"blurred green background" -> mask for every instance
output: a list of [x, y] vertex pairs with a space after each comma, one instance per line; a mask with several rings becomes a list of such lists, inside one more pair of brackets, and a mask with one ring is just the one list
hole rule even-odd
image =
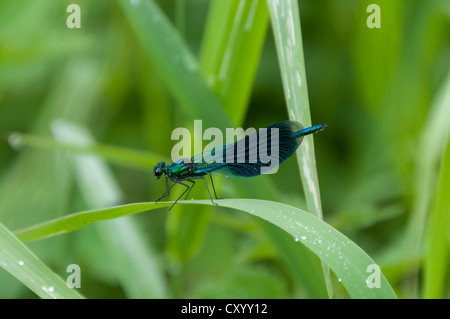
[[[93, 1], [1, 0], [0, 9], [0, 222], [12, 231], [74, 212], [126, 203], [153, 201], [165, 191], [164, 182], [153, 177], [153, 165], [168, 158], [175, 142], [170, 139], [174, 127], [192, 127], [194, 118], [204, 120], [203, 127], [265, 127], [288, 118], [277, 55], [265, 1], [186, 0], [152, 1], [153, 14], [143, 18], [156, 28], [147, 28], [138, 11], [130, 9], [127, 1], [97, 0]], [[312, 123], [329, 125], [327, 129], [314, 137], [324, 220], [350, 238], [366, 251], [379, 265], [400, 298], [422, 297], [449, 298], [450, 292], [448, 270], [449, 230], [448, 132], [450, 116], [450, 0], [386, 0], [382, 1], [332, 0], [322, 1], [300, 0], [299, 5]], [[318, 258], [289, 238], [274, 226], [235, 211], [199, 206], [194, 208], [178, 207], [168, 213], [166, 208], [105, 222], [98, 222], [71, 233], [26, 244], [41, 260], [65, 279], [67, 264], [79, 264], [82, 272], [81, 293], [90, 298], [328, 298]], [[290, 158], [275, 175], [260, 176], [252, 180], [215, 180], [220, 198], [265, 198], [307, 209], [295, 158]], [[6, 271], [0, 270], [0, 298], [35, 298], [34, 294]], [[81, 7], [81, 29], [68, 29], [66, 7], [73, 2]], [[367, 28], [367, 6], [373, 2], [381, 7], [381, 29]], [[108, 149], [69, 150], [64, 143], [99, 143]], [[333, 275], [334, 298], [348, 298], [346, 291]], [[228, 74], [220, 64], [228, 49], [233, 53]], [[194, 198], [207, 198], [202, 184], [191, 193]], [[248, 31], [241, 15], [251, 17], [256, 26]], [[11, 137], [13, 131], [28, 135]], [[133, 0], [132, 6], [148, 0]]]

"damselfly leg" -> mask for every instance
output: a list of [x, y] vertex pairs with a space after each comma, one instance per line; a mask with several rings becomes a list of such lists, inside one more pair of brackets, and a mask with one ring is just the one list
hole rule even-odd
[[[202, 179], [205, 183], [205, 185], [212, 203], [213, 204], [217, 205], [213, 200], [211, 194], [206, 180], [204, 176], [195, 176], [197, 177], [192, 177], [178, 180], [172, 179], [171, 180], [175, 182], [182, 181], [188, 181], [192, 182], [192, 186], [191, 184], [189, 191], [186, 195], [185, 199], [186, 199], [194, 185], [195, 185], [195, 181], [192, 180], [197, 179]], [[214, 186], [213, 184], [214, 193], [217, 200], [217, 196], [215, 192]], [[179, 197], [183, 196], [184, 193]]]
[[[212, 204], [217, 205], [213, 200], [206, 180], [204, 176], [195, 176], [197, 177], [193, 177], [182, 179], [175, 179], [168, 177], [166, 177], [166, 189], [167, 189], [165, 193], [155, 201], [155, 203], [167, 196], [170, 195], [170, 191], [176, 184], [180, 184], [186, 187], [186, 188], [183, 193], [179, 196], [169, 209], [169, 212], [171, 209], [186, 192], [185, 199], [186, 200], [195, 183], [194, 179], [202, 179], [205, 183], [206, 188], [208, 192], [208, 194], [211, 200]], [[212, 179], [211, 175], [210, 175], [213, 188], [216, 199], [217, 199], [217, 197]], [[169, 187], [168, 183], [168, 179], [175, 183], [173, 184]], [[191, 182], [192, 184], [190, 186], [182, 182]]]
[[212, 176], [213, 175], [209, 174], [211, 181], [211, 182], [215, 196], [216, 200], [217, 199], [219, 198], [217, 197], [213, 181]]

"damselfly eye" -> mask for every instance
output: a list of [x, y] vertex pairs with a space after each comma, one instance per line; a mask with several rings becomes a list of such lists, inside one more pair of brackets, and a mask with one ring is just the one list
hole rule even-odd
[[154, 174], [158, 179], [163, 173], [163, 167], [165, 167], [165, 163], [163, 162], [159, 163], [154, 169]]

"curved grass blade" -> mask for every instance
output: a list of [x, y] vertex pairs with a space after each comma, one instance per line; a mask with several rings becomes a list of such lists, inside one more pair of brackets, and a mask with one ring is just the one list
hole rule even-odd
[[[261, 218], [279, 227], [292, 235], [294, 240], [304, 245], [328, 264], [353, 298], [396, 298], [394, 291], [382, 273], [379, 274], [379, 288], [369, 288], [366, 282], [371, 274], [366, 268], [375, 263], [361, 248], [338, 231], [318, 218], [300, 209], [284, 204], [262, 200], [242, 199], [234, 199], [232, 200], [216, 200], [219, 206], [240, 210]], [[171, 201], [161, 203], [140, 203], [82, 212], [69, 215], [16, 232], [17, 236], [24, 241], [34, 240], [75, 230], [85, 226], [93, 222], [156, 209], [171, 206]], [[180, 201], [179, 204], [186, 205], [198, 204], [211, 205], [210, 200], [192, 200], [190, 201]]]
[[97, 221], [107, 220], [124, 216], [138, 213], [158, 208], [170, 206], [171, 202], [156, 203], [141, 203], [125, 205], [108, 208], [104, 208], [92, 210], [71, 214], [29, 227], [15, 232], [19, 239], [26, 242], [53, 236], [73, 231], [79, 229]]
[[43, 263], [0, 222], [0, 265], [11, 274], [40, 297], [45, 299], [58, 298], [84, 298], [78, 293], [76, 289], [69, 288], [64, 281]]

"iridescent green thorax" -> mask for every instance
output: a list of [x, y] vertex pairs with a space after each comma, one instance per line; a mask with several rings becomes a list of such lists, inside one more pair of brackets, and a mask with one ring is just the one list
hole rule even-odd
[[206, 174], [205, 172], [199, 172], [197, 171], [194, 163], [191, 163], [190, 159], [186, 158], [183, 158], [172, 164], [166, 168], [166, 174], [170, 177], [174, 177], [178, 179], [181, 179], [194, 176], [202, 176]]

